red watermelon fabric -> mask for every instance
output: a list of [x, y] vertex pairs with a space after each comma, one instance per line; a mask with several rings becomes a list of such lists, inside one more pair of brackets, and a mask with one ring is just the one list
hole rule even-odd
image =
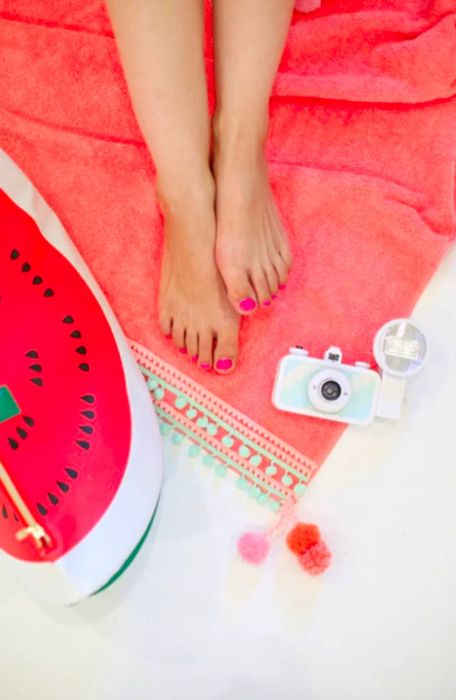
[[[120, 354], [109, 323], [94, 295], [76, 270], [44, 237], [33, 219], [11, 200], [4, 192], [0, 191], [0, 263], [1, 271], [0, 314], [3, 330], [0, 348], [1, 387], [9, 393], [19, 409], [18, 415], [0, 423], [0, 457], [20, 494], [24, 494], [34, 516], [44, 523], [53, 546], [46, 553], [46, 561], [56, 561], [82, 540], [93, 528], [110, 505], [125, 475], [132, 438], [130, 406]], [[2, 499], [0, 548], [14, 557], [28, 561], [43, 561], [32, 537], [19, 542], [16, 534], [21, 527], [14, 501], [7, 497]]]
[[[287, 288], [271, 312], [262, 311], [242, 323], [240, 364], [234, 374], [224, 377], [199, 372], [162, 337], [158, 329], [156, 300], [162, 237], [162, 221], [153, 190], [153, 164], [134, 118], [106, 12], [99, 0], [0, 0], [0, 145], [29, 176], [62, 221], [106, 293], [126, 334], [319, 464], [334, 445], [344, 428], [327, 422], [278, 412], [269, 401], [277, 362], [294, 344], [302, 344], [319, 357], [330, 344], [341, 345], [346, 361], [371, 360], [374, 332], [388, 319], [408, 315], [455, 238], [456, 74], [456, 0], [325, 0], [313, 11], [295, 11], [270, 103], [271, 125], [267, 149], [272, 186], [291, 242], [295, 263]], [[214, 102], [212, 45], [209, 23], [205, 48], [211, 110]]]

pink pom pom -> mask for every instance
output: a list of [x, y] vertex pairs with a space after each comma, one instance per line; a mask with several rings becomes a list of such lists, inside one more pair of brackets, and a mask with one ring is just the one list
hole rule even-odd
[[237, 548], [240, 555], [246, 562], [253, 564], [260, 564], [265, 560], [269, 552], [269, 543], [265, 535], [261, 533], [248, 532], [244, 534], [238, 539]]
[[323, 541], [319, 541], [298, 557], [300, 565], [308, 573], [312, 575], [317, 575], [322, 573], [329, 567], [331, 560], [331, 553], [326, 545]]

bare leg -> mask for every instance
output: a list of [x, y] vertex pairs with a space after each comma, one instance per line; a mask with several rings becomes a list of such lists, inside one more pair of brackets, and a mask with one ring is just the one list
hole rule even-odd
[[217, 261], [228, 290], [228, 294], [233, 307], [241, 313], [252, 313], [257, 305], [269, 305], [270, 300], [285, 283], [291, 263], [289, 247], [270, 188], [264, 150], [268, 127], [269, 97], [286, 38], [291, 18], [294, 0], [214, 0], [214, 28], [217, 86], [217, 108], [214, 117], [214, 172], [216, 180], [217, 250]]
[[160, 324], [164, 335], [171, 335], [178, 348], [187, 353], [205, 369], [212, 367], [225, 373], [234, 367], [237, 355], [239, 318], [228, 301], [224, 284], [215, 264], [215, 219], [214, 206], [215, 186], [209, 164], [210, 127], [203, 57], [203, 0], [107, 0], [108, 5], [135, 111], [156, 167], [156, 186], [158, 199], [165, 218], [165, 236], [160, 289]]

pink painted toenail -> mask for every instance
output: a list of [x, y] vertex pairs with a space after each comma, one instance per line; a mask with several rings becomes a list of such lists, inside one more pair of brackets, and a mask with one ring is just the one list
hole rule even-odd
[[199, 356], [195, 355], [191, 357], [192, 362], [196, 362], [198, 358], [198, 357]]
[[268, 306], [272, 305], [271, 304], [271, 301], [267, 300], [265, 301], [264, 301], [262, 305], [267, 307]]
[[181, 347], [183, 348], [179, 348], [179, 352], [183, 354], [186, 354], [187, 351], [185, 347]]
[[239, 304], [240, 309], [244, 311], [250, 311], [256, 308], [257, 305], [254, 299], [249, 297], [250, 298], [245, 298], [240, 301]]
[[271, 297], [272, 299], [276, 299], [277, 297], [277, 295], [276, 294], [272, 294]]
[[227, 358], [222, 358], [218, 360], [216, 364], [216, 368], [219, 370], [227, 370], [231, 369], [233, 365], [233, 361], [231, 359]]
[[279, 287], [280, 290], [282, 290], [286, 289], [286, 284], [280, 284]]
[[209, 370], [211, 366], [209, 363], [201, 363], [200, 365], [201, 369], [204, 369]]
[[172, 337], [172, 335], [170, 334], [166, 335], [165, 336], [166, 339], [171, 339]]

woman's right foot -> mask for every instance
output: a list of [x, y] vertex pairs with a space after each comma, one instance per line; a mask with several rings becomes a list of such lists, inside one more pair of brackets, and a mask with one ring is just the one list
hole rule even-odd
[[225, 286], [215, 263], [215, 235], [216, 229], [214, 205], [215, 187], [209, 169], [207, 174], [200, 177], [193, 176], [181, 187], [176, 179], [169, 187], [157, 181], [157, 195], [165, 220], [165, 229], [159, 299], [161, 331], [172, 339], [180, 352], [185, 353], [204, 370], [214, 369], [223, 374], [231, 372], [236, 364], [238, 353], [239, 316], [228, 301]]

